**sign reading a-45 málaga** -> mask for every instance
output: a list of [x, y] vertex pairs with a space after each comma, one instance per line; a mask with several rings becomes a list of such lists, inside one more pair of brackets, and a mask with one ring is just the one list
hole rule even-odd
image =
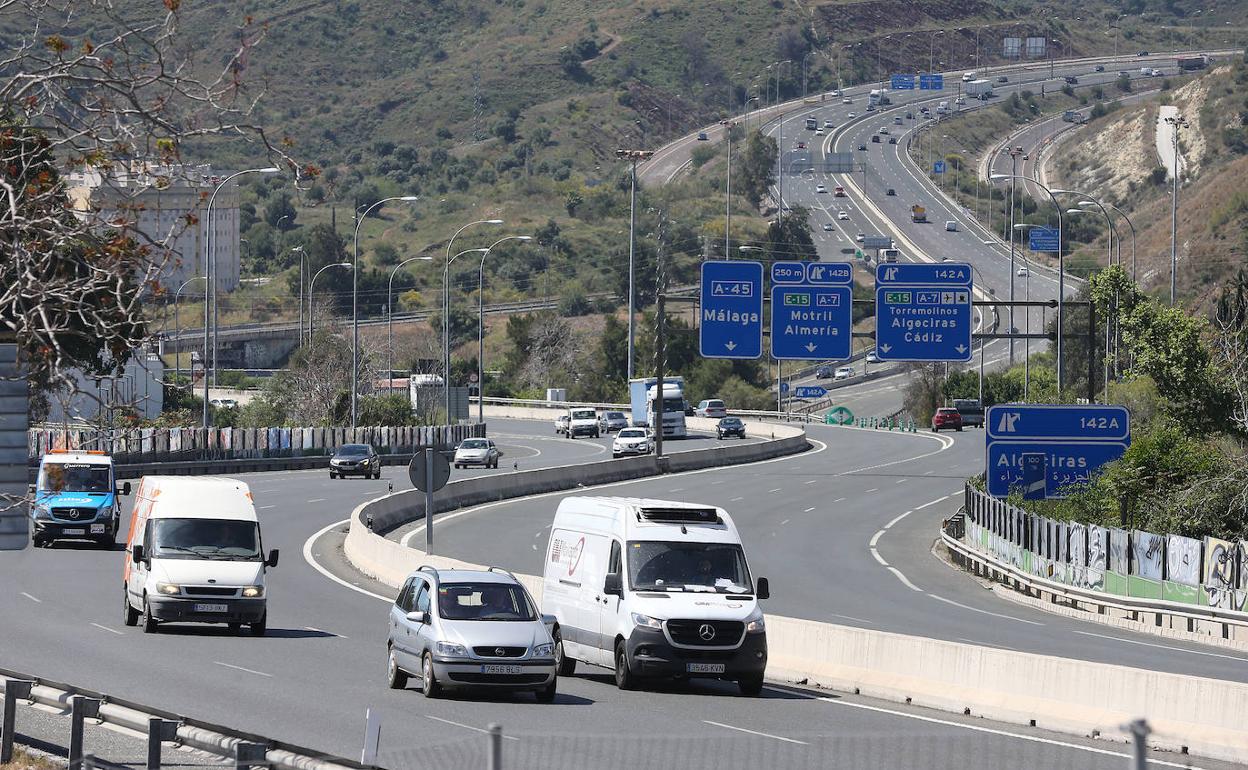
[[990, 494], [1000, 497], [1008, 496], [1011, 488], [1026, 483], [1027, 455], [1043, 454], [1045, 471], [1044, 498], [1063, 498], [1072, 486], [1088, 482], [1103, 465], [1121, 457], [1130, 443], [1129, 411], [1122, 405], [1098, 405], [1002, 404], [990, 407], [985, 417], [987, 486]]

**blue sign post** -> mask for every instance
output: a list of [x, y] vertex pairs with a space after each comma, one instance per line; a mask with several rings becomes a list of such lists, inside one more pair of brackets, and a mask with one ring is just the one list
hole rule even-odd
[[943, 90], [943, 74], [919, 74], [918, 78], [920, 90]]
[[944, 174], [946, 170], [946, 161], [940, 160], [933, 162], [933, 174]]
[[1039, 496], [1035, 479], [1037, 464], [1043, 467], [1043, 498], [1062, 498], [1070, 486], [1088, 482], [1101, 466], [1122, 456], [1130, 442], [1129, 414], [1126, 407], [1113, 405], [1051, 405], [1005, 404], [989, 407], [986, 416], [986, 470], [988, 493], [998, 497], [1007, 497], [1013, 487], [1024, 487], [1024, 493]]
[[701, 267], [700, 354], [705, 358], [756, 359], [762, 355], [763, 267], [760, 262], [728, 260], [704, 262]]
[[1060, 247], [1060, 235], [1057, 229], [1046, 227], [1032, 227], [1029, 231], [1029, 250], [1036, 252], [1044, 252], [1055, 253], [1059, 251]]
[[890, 85], [892, 90], [914, 90], [916, 86], [916, 75], [912, 74], [893, 74], [890, 79]]
[[881, 361], [967, 361], [971, 360], [972, 320], [972, 268], [969, 264], [955, 263], [927, 264], [923, 263], [895, 264], [883, 263], [876, 267], [876, 352]]
[[820, 399], [825, 397], [828, 393], [827, 389], [821, 386], [800, 386], [796, 388], [796, 397], [800, 399]]
[[777, 262], [772, 265], [771, 321], [772, 356], [779, 360], [846, 360], [852, 355], [852, 267], [851, 263]]

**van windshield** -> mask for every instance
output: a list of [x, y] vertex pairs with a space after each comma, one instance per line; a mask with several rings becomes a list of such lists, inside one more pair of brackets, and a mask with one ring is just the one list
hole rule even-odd
[[66, 492], [106, 493], [111, 492], [111, 466], [102, 464], [72, 463], [60, 463], [44, 462], [36, 488], [41, 492], [61, 493]]
[[153, 519], [151, 556], [161, 558], [189, 558], [252, 561], [262, 559], [258, 523], [249, 521], [192, 518], [188, 519]]
[[578, 420], [591, 420], [596, 419], [596, 412], [591, 409], [584, 409], [582, 410], [572, 410], [571, 415], [571, 419]]
[[628, 546], [628, 568], [632, 590], [683, 591], [733, 593], [752, 593], [752, 583], [742, 548], [738, 544], [647, 541], [629, 541]]

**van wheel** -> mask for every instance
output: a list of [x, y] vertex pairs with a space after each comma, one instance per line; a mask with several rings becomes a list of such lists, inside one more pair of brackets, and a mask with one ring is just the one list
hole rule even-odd
[[145, 596], [143, 604], [142, 617], [142, 629], [145, 634], [149, 634], [156, 633], [158, 629], [158, 621], [152, 616], [149, 604]]
[[127, 590], [123, 584], [123, 603], [124, 608], [123, 621], [124, 625], [132, 627], [137, 625], [139, 617], [139, 612], [132, 607], [129, 602]]
[[392, 648], [388, 648], [387, 661], [387, 684], [390, 689], [405, 689], [408, 683], [408, 675], [401, 669], [397, 665]]
[[534, 692], [536, 700], [540, 703], [553, 703], [556, 697], [557, 691], [557, 678], [553, 678], [548, 686]]
[[441, 693], [441, 686], [436, 680], [431, 656], [427, 651], [422, 658], [422, 694], [427, 698], [437, 698]]
[[267, 611], [259, 620], [250, 624], [250, 631], [252, 636], [261, 637], [266, 634], [267, 626]]
[[557, 676], [570, 676], [574, 675], [576, 666], [576, 660], [566, 656], [563, 645], [560, 632], [556, 629], [554, 635], [554, 655], [556, 663]]
[[742, 694], [747, 696], [754, 697], [760, 695], [764, 682], [762, 674], [753, 676], [745, 677], [738, 680], [738, 684]]
[[625, 644], [622, 640], [617, 643], [615, 651], [615, 680], [618, 688], [622, 690], [628, 690], [635, 689], [637, 685], [637, 678], [629, 669]]
[[238, 622], [231, 622], [227, 624], [228, 629], [231, 633], [236, 635], [240, 633], [242, 627], [242, 623]]

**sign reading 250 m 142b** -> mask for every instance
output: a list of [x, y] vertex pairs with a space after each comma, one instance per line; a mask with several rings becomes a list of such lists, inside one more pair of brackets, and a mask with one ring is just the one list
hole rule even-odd
[[763, 318], [763, 266], [760, 262], [730, 260], [703, 262], [701, 269], [700, 328], [700, 353], [705, 358], [758, 359], [762, 354]]
[[877, 303], [877, 354], [881, 361], [968, 361], [971, 357], [972, 325], [972, 269], [970, 265], [958, 263], [922, 264], [912, 263], [884, 263], [877, 266], [876, 279]]

